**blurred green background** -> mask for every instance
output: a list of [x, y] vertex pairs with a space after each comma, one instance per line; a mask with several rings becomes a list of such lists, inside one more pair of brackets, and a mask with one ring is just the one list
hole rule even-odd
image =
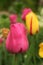
[[[21, 22], [22, 20], [21, 19], [20, 16], [21, 16], [21, 12], [23, 8], [28, 7], [28, 8], [31, 8], [33, 10], [33, 12], [35, 12], [36, 13], [39, 21], [39, 24], [40, 24], [40, 30], [38, 34], [36, 34], [36, 37], [34, 36], [33, 37], [29, 35], [28, 35], [28, 38], [30, 43], [30, 48], [27, 53], [24, 55], [24, 64], [21, 63], [22, 60], [22, 57], [21, 54], [18, 54], [18, 61], [17, 62], [15, 62], [15, 55], [9, 53], [6, 51], [5, 46], [2, 45], [2, 47], [0, 48], [0, 65], [43, 65], [43, 59], [38, 56], [38, 49], [40, 48], [38, 47], [40, 42], [43, 42], [43, 0], [0, 0], [0, 28], [4, 28], [5, 27], [5, 28], [9, 28], [10, 25], [9, 25], [10, 23], [9, 23], [9, 17], [8, 17], [11, 13], [15, 13], [18, 14], [18, 21], [20, 21]], [[34, 44], [33, 43], [35, 43], [36, 46], [34, 47]], [[26, 56], [28, 56], [26, 57]], [[35, 40], [35, 41], [34, 41]], [[33, 50], [34, 50], [34, 51]], [[32, 51], [33, 51], [33, 52]]]
[[[34, 12], [36, 13], [40, 22], [39, 21], [40, 25], [43, 25], [43, 0], [0, 0], [0, 23], [4, 24], [2, 25], [0, 24], [2, 28], [4, 26], [9, 27], [9, 24], [5, 25], [5, 23], [10, 23], [5, 21], [8, 21], [9, 20], [8, 17], [11, 13], [15, 13], [18, 14], [18, 21], [22, 21], [20, 17], [21, 15], [22, 9], [28, 7], [26, 8], [31, 8], [33, 11]], [[1, 20], [4, 21], [4, 22], [1, 22]], [[3, 19], [4, 19], [5, 20], [3, 20]], [[42, 23], [41, 24], [41, 22], [42, 22]]]
[[[0, 10], [4, 11], [2, 10], [4, 10], [12, 12], [20, 13], [22, 8], [27, 7], [32, 8], [32, 10], [36, 12], [37, 11], [40, 4], [39, 4], [41, 0], [0, 0]], [[41, 4], [42, 6], [42, 3]]]

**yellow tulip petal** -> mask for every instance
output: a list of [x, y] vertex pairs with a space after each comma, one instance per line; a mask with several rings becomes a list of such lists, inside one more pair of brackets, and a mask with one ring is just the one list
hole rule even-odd
[[[33, 12], [31, 12], [27, 14], [26, 17], [26, 25], [29, 32], [30, 34], [30, 27], [32, 26], [32, 35], [33, 34], [37, 33], [39, 30], [39, 25], [37, 17]], [[32, 20], [32, 25], [31, 24], [31, 18]]]
[[39, 47], [43, 47], [43, 43], [42, 41], [39, 45]]
[[38, 50], [43, 51], [43, 47], [39, 47], [41, 48]]
[[26, 17], [26, 23], [27, 29], [29, 32], [30, 34], [30, 27], [31, 21], [30, 23], [31, 19], [31, 13], [29, 13]]
[[33, 14], [33, 15], [32, 19], [33, 17], [32, 23], [33, 21], [32, 26], [32, 33], [34, 34], [39, 31], [39, 26], [38, 19], [34, 13]]
[[40, 58], [43, 58], [43, 50], [42, 52], [39, 48], [39, 54]]

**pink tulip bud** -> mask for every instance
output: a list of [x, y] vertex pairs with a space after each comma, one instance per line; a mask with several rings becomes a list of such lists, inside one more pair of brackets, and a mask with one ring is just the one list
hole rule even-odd
[[9, 18], [10, 18], [10, 23], [16, 23], [17, 21], [17, 15], [15, 14], [11, 14]]
[[33, 11], [29, 8], [24, 8], [26, 9], [23, 9], [21, 18], [23, 19], [21, 20], [25, 20], [26, 15], [30, 12]]

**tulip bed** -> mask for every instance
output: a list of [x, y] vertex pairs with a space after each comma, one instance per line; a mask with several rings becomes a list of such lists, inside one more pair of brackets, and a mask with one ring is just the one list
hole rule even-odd
[[[29, 48], [27, 52], [23, 54], [11, 54], [6, 50], [5, 46], [5, 42], [6, 38], [4, 36], [3, 39], [4, 39], [2, 43], [0, 43], [0, 65], [43, 65], [43, 57], [42, 59], [39, 55], [39, 45], [42, 41], [43, 43], [43, 27], [40, 27], [40, 29], [38, 33], [32, 36], [29, 34], [28, 34], [27, 38], [28, 36], [29, 42]], [[9, 29], [9, 21], [8, 17], [4, 18], [6, 17], [0, 17], [0, 31], [1, 32], [1, 29], [5, 28], [3, 29]], [[3, 33], [4, 32], [1, 33], [0, 34], [0, 38], [1, 36]], [[22, 21], [21, 20], [21, 19], [18, 18], [18, 20]], [[7, 31], [8, 33], [8, 30]], [[5, 32], [6, 32], [6, 31], [5, 30]], [[7, 36], [7, 35], [6, 34], [6, 36]]]

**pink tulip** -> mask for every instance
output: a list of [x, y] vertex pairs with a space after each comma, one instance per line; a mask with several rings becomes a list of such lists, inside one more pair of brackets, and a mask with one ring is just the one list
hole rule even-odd
[[[28, 50], [28, 45], [29, 44], [27, 39], [27, 33], [25, 27], [23, 23], [17, 23], [17, 22], [15, 22], [15, 18], [13, 22], [14, 24], [11, 23], [11, 25], [10, 25], [10, 31], [6, 40], [6, 49], [10, 52], [12, 53], [20, 53], [21, 52], [22, 53], [22, 52], [26, 52]], [[10, 16], [12, 19], [13, 17], [16, 18], [14, 17], [15, 15], [13, 15], [13, 16], [12, 15]], [[11, 16], [12, 16], [12, 17]], [[11, 21], [11, 20], [10, 20]]]
[[23, 19], [21, 20], [25, 20], [25, 16], [30, 12], [33, 11], [29, 8], [24, 8], [26, 9], [23, 9], [21, 18]]

